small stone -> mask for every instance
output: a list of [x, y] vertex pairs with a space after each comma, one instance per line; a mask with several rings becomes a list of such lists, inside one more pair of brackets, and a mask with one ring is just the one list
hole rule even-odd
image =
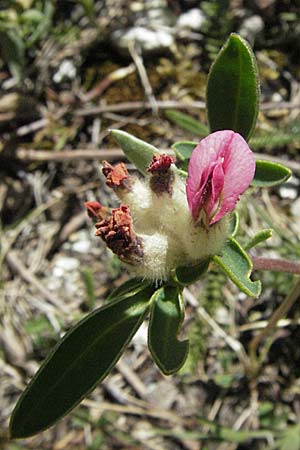
[[74, 79], [76, 76], [76, 69], [72, 61], [65, 59], [67, 60], [63, 60], [54, 76], [53, 77], [53, 81], [58, 84], [66, 78], [70, 79]]
[[251, 42], [253, 42], [258, 34], [264, 29], [264, 23], [262, 18], [258, 15], [254, 15], [252, 16], [247, 18], [243, 21], [239, 31], [239, 34]]
[[134, 27], [124, 32], [120, 30], [114, 32], [112, 36], [113, 40], [119, 49], [128, 51], [128, 46], [132, 43], [134, 43], [141, 47], [142, 51], [145, 53], [150, 53], [165, 50], [169, 48], [174, 44], [174, 40], [171, 34], [163, 30], [159, 30], [155, 31], [144, 27]]
[[297, 198], [297, 192], [294, 187], [288, 186], [281, 186], [279, 189], [279, 194], [281, 198], [285, 199], [289, 199], [293, 200]]
[[279, 187], [278, 192], [281, 198], [295, 200], [298, 196], [298, 190], [300, 183], [299, 179], [293, 176], [288, 180], [288, 181]]
[[180, 28], [188, 29], [196, 31], [199, 31], [206, 20], [206, 16], [205, 15], [201, 10], [197, 8], [193, 8], [187, 12], [180, 15], [177, 21], [177, 26]]
[[63, 276], [65, 272], [70, 272], [75, 270], [79, 268], [80, 263], [78, 259], [70, 257], [64, 256], [60, 256], [62, 257], [57, 258], [55, 265], [53, 269], [53, 274], [56, 276]]
[[91, 242], [88, 240], [81, 240], [76, 242], [72, 245], [72, 249], [77, 252], [79, 253], [83, 253], [84, 254], [88, 253], [91, 247]]

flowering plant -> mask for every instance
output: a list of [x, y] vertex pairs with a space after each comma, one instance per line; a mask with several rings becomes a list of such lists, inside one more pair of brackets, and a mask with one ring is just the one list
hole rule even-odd
[[[188, 353], [188, 341], [177, 339], [184, 317], [183, 289], [205, 274], [212, 265], [217, 266], [248, 296], [257, 297], [261, 289], [260, 281], [251, 281], [252, 262], [246, 252], [235, 239], [238, 220], [234, 209], [239, 198], [250, 185], [269, 186], [282, 182], [290, 176], [290, 171], [282, 165], [256, 160], [247, 143], [256, 121], [259, 98], [259, 83], [254, 55], [246, 42], [234, 33], [229, 38], [211, 69], [207, 87], [207, 108], [210, 134], [198, 143], [180, 142], [173, 145], [176, 158], [122, 131], [113, 130], [112, 134], [128, 158], [141, 173], [140, 177], [131, 176], [123, 162], [113, 166], [104, 161], [102, 168], [108, 186], [114, 190], [121, 202], [120, 206], [110, 210], [96, 201], [86, 203], [88, 214], [95, 221], [96, 233], [129, 269], [134, 276], [113, 292], [104, 305], [83, 319], [66, 334], [43, 364], [21, 397], [14, 411], [10, 426], [10, 436], [14, 438], [27, 437], [49, 427], [78, 404], [94, 387], [108, 375], [143, 321], [149, 316], [148, 344], [152, 357], [164, 374], [172, 374], [182, 368]], [[253, 238], [257, 244], [270, 236], [270, 230], [264, 230]]]
[[[233, 210], [240, 195], [246, 190], [253, 178], [255, 170], [255, 162], [253, 154], [242, 136], [230, 130], [223, 130], [212, 133], [201, 141], [195, 148], [190, 159], [187, 179], [175, 169], [174, 158], [165, 154], [155, 154], [147, 169], [147, 176], [142, 180], [129, 175], [124, 164], [120, 163], [114, 167], [104, 161], [102, 170], [106, 178], [107, 185], [113, 188], [123, 204], [118, 208], [113, 209], [109, 217], [106, 208], [96, 202], [86, 202], [89, 215], [96, 220], [96, 235], [100, 236], [114, 253], [132, 268], [136, 276], [158, 283], [168, 280], [178, 266], [191, 266], [209, 259], [220, 252], [228, 235], [228, 214]], [[116, 136], [121, 136], [119, 132], [114, 131]], [[132, 139], [124, 134], [125, 139]]]

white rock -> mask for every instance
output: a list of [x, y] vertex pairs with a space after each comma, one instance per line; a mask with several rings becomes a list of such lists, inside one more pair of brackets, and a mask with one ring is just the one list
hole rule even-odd
[[76, 69], [72, 61], [67, 59], [63, 60], [59, 67], [57, 72], [54, 74], [53, 79], [55, 83], [60, 83], [64, 78], [73, 79], [76, 77]]
[[293, 200], [297, 198], [297, 192], [295, 188], [291, 186], [284, 186], [284, 185], [279, 187], [279, 195], [284, 199], [289, 199]]
[[280, 94], [281, 93], [275, 92], [272, 96], [271, 101], [274, 102], [280, 102], [284, 99], [283, 98]]
[[204, 14], [201, 10], [197, 8], [193, 8], [187, 12], [180, 15], [177, 21], [177, 26], [180, 28], [185, 28], [197, 31], [199, 31], [206, 19], [205, 15]]
[[53, 269], [53, 273], [55, 273], [57, 277], [58, 276], [62, 276], [66, 272], [71, 272], [79, 268], [80, 263], [78, 259], [70, 257], [64, 256], [60, 256], [56, 261]]
[[91, 248], [91, 242], [88, 240], [79, 240], [72, 245], [72, 249], [77, 252], [80, 253], [84, 253], [84, 254], [89, 252]]
[[262, 18], [258, 15], [254, 15], [250, 17], [245, 19], [242, 24], [240, 28], [239, 33], [241, 36], [251, 41], [253, 41], [258, 34], [264, 29], [264, 23]]
[[300, 183], [299, 179], [294, 176], [292, 176], [288, 181], [279, 187], [278, 191], [281, 198], [289, 199], [294, 200], [298, 197], [298, 188]]
[[127, 50], [129, 44], [133, 42], [141, 46], [142, 50], [147, 52], [151, 52], [169, 48], [174, 42], [172, 35], [166, 31], [160, 30], [155, 31], [144, 27], [134, 27], [125, 32], [119, 30], [113, 33], [113, 38], [117, 45], [120, 49]]

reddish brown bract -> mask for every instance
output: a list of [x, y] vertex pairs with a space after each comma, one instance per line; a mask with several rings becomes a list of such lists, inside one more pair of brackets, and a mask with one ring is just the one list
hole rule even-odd
[[101, 205], [99, 202], [95, 201], [89, 201], [84, 203], [87, 210], [89, 217], [98, 221], [103, 219], [108, 216], [110, 210], [106, 207]]
[[106, 183], [108, 186], [113, 188], [122, 186], [123, 182], [129, 178], [129, 175], [126, 167], [124, 163], [119, 163], [114, 166], [113, 166], [106, 161], [103, 161], [103, 165], [102, 170], [103, 173], [106, 178]]
[[133, 263], [142, 257], [143, 253], [142, 249], [141, 240], [136, 235], [133, 229], [132, 219], [130, 213], [129, 207], [126, 205], [121, 205], [120, 207], [112, 210], [112, 215], [108, 218], [101, 221], [96, 224], [97, 232], [96, 230], [96, 235], [101, 237], [106, 243], [109, 248], [123, 261], [129, 263]]
[[165, 155], [167, 154], [163, 154], [161, 155], [154, 155], [153, 159], [150, 164], [147, 170], [147, 171], [152, 173], [155, 172], [164, 172], [168, 170], [170, 168], [171, 164], [175, 162], [175, 159], [171, 156]]

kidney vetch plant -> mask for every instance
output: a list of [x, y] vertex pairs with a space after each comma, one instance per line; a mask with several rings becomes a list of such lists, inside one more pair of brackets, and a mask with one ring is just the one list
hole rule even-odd
[[[111, 210], [95, 200], [85, 203], [88, 213], [95, 223], [96, 233], [130, 270], [132, 278], [119, 287], [109, 296], [104, 305], [87, 316], [65, 334], [45, 361], [20, 398], [12, 415], [9, 432], [11, 438], [27, 437], [47, 428], [71, 410], [100, 382], [107, 376], [144, 320], [149, 317], [148, 345], [153, 359], [163, 373], [168, 375], [176, 372], [184, 365], [188, 352], [188, 341], [178, 339], [184, 316], [183, 289], [204, 275], [214, 265], [219, 267], [247, 296], [258, 297], [261, 290], [261, 281], [251, 281], [252, 263], [248, 255], [235, 238], [238, 222], [235, 207], [240, 197], [250, 185], [264, 187], [281, 183], [290, 176], [290, 170], [279, 164], [255, 159], [247, 142], [255, 126], [259, 103], [259, 83], [254, 55], [247, 43], [236, 34], [232, 34], [224, 45], [210, 71], [207, 87], [207, 111], [210, 133], [198, 143], [185, 141], [174, 144], [173, 155], [164, 153], [155, 147], [120, 130], [112, 130], [112, 135], [139, 172], [139, 176], [130, 175], [124, 163], [113, 165], [103, 161], [102, 169], [107, 185], [112, 188], [120, 200], [120, 205]], [[271, 230], [262, 230], [253, 239], [253, 245], [269, 238]], [[252, 374], [256, 369], [255, 342], [252, 348]], [[289, 302], [296, 300], [294, 295]]]

